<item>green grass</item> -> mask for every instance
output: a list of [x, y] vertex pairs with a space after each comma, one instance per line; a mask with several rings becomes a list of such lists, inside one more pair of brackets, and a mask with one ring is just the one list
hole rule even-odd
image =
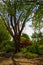
[[17, 58], [23, 57], [23, 54], [14, 54], [14, 57]]
[[14, 57], [17, 58], [22, 58], [20, 57], [25, 58], [33, 58], [38, 57], [38, 54], [33, 53], [29, 52], [25, 53], [19, 54], [14, 54]]
[[38, 57], [38, 54], [33, 53], [29, 52], [26, 53], [25, 54], [24, 52], [23, 57], [28, 58], [33, 58]]

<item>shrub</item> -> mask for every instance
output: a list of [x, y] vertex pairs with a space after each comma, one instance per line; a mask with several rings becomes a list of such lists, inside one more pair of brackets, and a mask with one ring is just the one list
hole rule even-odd
[[26, 47], [32, 44], [31, 43], [31, 42], [28, 35], [26, 34], [22, 34], [20, 41], [21, 44], [19, 45], [22, 47]]
[[22, 47], [26, 47], [31, 45], [31, 43], [28, 39], [24, 39], [21, 43], [20, 46]]
[[1, 43], [0, 50], [0, 51], [9, 52], [13, 50], [14, 49], [13, 42], [12, 40], [12, 42], [8, 40], [7, 41], [3, 41], [3, 43]]
[[27, 48], [23, 48], [22, 47], [21, 52], [26, 53], [27, 52]]
[[21, 43], [25, 41], [23, 40], [27, 39], [25, 37], [21, 37], [20, 42]]
[[15, 58], [19, 58], [21, 56], [17, 54], [14, 55]]
[[32, 44], [31, 43], [27, 38], [23, 43], [24, 43], [24, 46], [28, 46]]
[[38, 54], [30, 53], [32, 52], [26, 52], [28, 53], [24, 53], [23, 57], [27, 58], [31, 58], [38, 57]]
[[22, 58], [20, 57], [27, 58], [33, 58], [38, 57], [38, 54], [36, 54], [29, 52], [25, 52], [27, 53], [19, 54], [14, 54], [14, 57], [17, 58]]
[[17, 58], [23, 57], [23, 54], [14, 54], [14, 57]]
[[39, 49], [38, 51], [38, 45], [33, 43], [31, 47], [30, 45], [27, 49], [29, 51], [33, 53], [38, 53]]
[[43, 55], [43, 45], [41, 44], [35, 43], [34, 42], [31, 46], [27, 47], [27, 51], [34, 53], [35, 53]]
[[40, 45], [39, 48], [39, 54], [43, 55], [43, 45]]

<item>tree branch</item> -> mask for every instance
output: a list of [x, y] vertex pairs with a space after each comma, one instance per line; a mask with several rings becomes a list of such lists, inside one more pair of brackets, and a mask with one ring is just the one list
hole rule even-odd
[[20, 30], [19, 25], [19, 21], [22, 15], [23, 11], [22, 11], [17, 21], [18, 29], [18, 34]]
[[1, 0], [5, 3], [7, 3], [3, 0]]
[[21, 34], [25, 26], [26, 21], [27, 17], [26, 17], [22, 25], [22, 27], [19, 33]]
[[11, 25], [15, 33], [14, 25], [13, 27], [13, 25], [12, 16], [11, 14], [10, 19]]
[[[23, 25], [22, 23], [22, 27], [19, 33], [21, 34], [25, 26], [26, 22], [26, 21], [28, 17], [27, 16], [24, 20]], [[30, 20], [32, 18], [34, 17], [32, 17], [27, 20]]]
[[7, 29], [10, 33], [12, 37], [14, 37], [13, 33], [10, 27], [10, 26], [7, 25], [3, 17], [2, 19], [3, 21], [5, 26], [6, 26]]
[[14, 21], [15, 27], [14, 25], [15, 33], [16, 35], [17, 31], [17, 26], [16, 15], [16, 5], [14, 3], [14, 10], [15, 8], [14, 15]]

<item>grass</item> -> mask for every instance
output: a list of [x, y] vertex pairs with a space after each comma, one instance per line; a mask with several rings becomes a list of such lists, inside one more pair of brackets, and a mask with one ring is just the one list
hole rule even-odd
[[29, 52], [25, 53], [23, 53], [19, 54], [21, 53], [15, 54], [14, 53], [14, 57], [17, 58], [22, 58], [20, 57], [27, 58], [33, 58], [38, 57], [38, 54], [33, 53]]
[[29, 52], [25, 53], [24, 53], [23, 57], [28, 58], [33, 58], [38, 57], [38, 54], [33, 53]]

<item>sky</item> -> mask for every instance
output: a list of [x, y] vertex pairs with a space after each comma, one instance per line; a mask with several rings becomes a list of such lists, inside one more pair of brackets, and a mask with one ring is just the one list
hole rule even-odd
[[1, 3], [3, 1], [1, 0], [0, 0]]
[[23, 33], [24, 33], [28, 34], [31, 39], [32, 32], [33, 34], [34, 32], [34, 30], [29, 26], [33, 23], [32, 22], [30, 19], [26, 24], [24, 28]]

